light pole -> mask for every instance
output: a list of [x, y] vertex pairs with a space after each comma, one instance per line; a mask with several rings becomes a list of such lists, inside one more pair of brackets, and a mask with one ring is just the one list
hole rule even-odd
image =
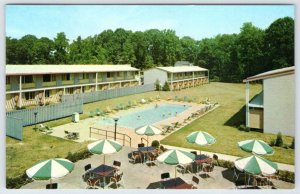
[[118, 118], [114, 118], [115, 124], [114, 138], [115, 142], [116, 140], [116, 135], [117, 123], [119, 119]]
[[37, 129], [37, 116], [38, 112], [34, 112], [35, 120], [35, 132]]

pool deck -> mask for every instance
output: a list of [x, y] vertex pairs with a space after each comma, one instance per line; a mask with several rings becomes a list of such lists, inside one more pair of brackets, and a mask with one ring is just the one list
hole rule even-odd
[[[94, 117], [81, 120], [77, 123], [71, 123], [59, 126], [53, 128], [53, 132], [51, 135], [56, 137], [65, 138], [65, 131], [73, 132], [77, 132], [80, 134], [80, 138], [73, 141], [79, 142], [92, 141], [98, 139], [103, 139], [106, 137], [93, 134], [90, 138], [90, 127], [92, 127], [110, 131], [114, 132], [114, 125], [104, 125], [97, 121], [100, 119], [105, 119], [104, 117], [96, 116]], [[112, 118], [129, 113], [130, 112], [136, 111], [141, 109], [153, 107], [157, 104], [158, 106], [164, 104], [171, 104], [186, 105], [191, 107], [179, 114], [175, 117], [167, 118], [152, 125], [162, 129], [163, 126], [170, 125], [173, 123], [178, 122], [185, 125], [193, 121], [195, 118], [188, 121], [184, 123], [184, 120], [190, 116], [194, 113], [201, 109], [203, 109], [208, 105], [202, 104], [191, 103], [185, 102], [180, 102], [160, 100], [132, 108], [125, 110], [121, 110], [113, 114], [109, 114], [108, 117]], [[131, 137], [131, 147], [137, 147], [137, 144], [141, 143], [141, 138], [147, 138], [147, 136], [142, 136], [135, 133], [133, 129], [117, 126], [117, 132], [126, 134]], [[162, 139], [173, 132], [179, 129], [179, 127], [170, 133], [163, 135], [157, 135], [149, 137], [149, 144], [154, 140], [158, 140], [158, 141]]]

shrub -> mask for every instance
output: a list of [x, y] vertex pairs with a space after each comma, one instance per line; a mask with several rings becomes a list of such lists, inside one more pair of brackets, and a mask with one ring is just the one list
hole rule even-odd
[[295, 142], [295, 138], [293, 138], [291, 145], [289, 146], [291, 149], [295, 149], [294, 148], [295, 144], [294, 146]]
[[153, 147], [158, 148], [160, 144], [159, 141], [155, 140], [153, 142], [152, 140], [151, 146]]
[[73, 153], [69, 152], [66, 158], [67, 159], [73, 162], [75, 162], [79, 160], [85, 159], [91, 156], [92, 154], [86, 149], [78, 152]]
[[18, 189], [24, 185], [25, 185], [33, 181], [32, 179], [28, 178], [28, 177], [25, 172], [20, 176], [12, 178], [8, 178], [7, 176], [6, 181], [6, 185], [7, 189]]
[[246, 132], [250, 132], [250, 127], [246, 127], [245, 130]]
[[155, 85], [155, 89], [156, 91], [160, 91], [161, 87], [160, 89], [160, 84], [159, 80], [156, 80]]
[[167, 81], [166, 81], [162, 89], [164, 91], [170, 91], [170, 87]]
[[275, 146], [276, 146], [280, 147], [283, 146], [283, 141], [281, 132], [280, 131], [277, 135], [276, 141], [275, 142]]
[[276, 140], [274, 139], [273, 138], [269, 144], [269, 145], [273, 147], [274, 145], [275, 147], [275, 144]]
[[242, 124], [237, 128], [241, 131], [245, 131], [246, 129], [246, 128], [244, 124]]
[[286, 144], [285, 143], [282, 147], [286, 149], [289, 149], [289, 145]]

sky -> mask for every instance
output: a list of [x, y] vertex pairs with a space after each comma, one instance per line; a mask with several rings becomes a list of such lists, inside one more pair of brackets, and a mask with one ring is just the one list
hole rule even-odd
[[105, 30], [110, 29], [114, 30], [118, 28], [135, 31], [144, 31], [150, 29], [173, 29], [179, 37], [189, 36], [197, 40], [205, 38], [211, 38], [219, 34], [226, 34], [239, 33], [243, 23], [250, 22], [254, 25], [262, 29], [266, 29], [276, 19], [288, 16], [295, 19], [294, 11], [295, 7], [292, 5], [6, 5], [6, 35], [15, 38], [20, 38], [25, 35], [30, 34], [34, 35], [39, 38], [46, 37], [53, 39], [60, 32], [64, 32], [69, 40], [74, 40], [79, 36], [84, 38], [98, 34]]

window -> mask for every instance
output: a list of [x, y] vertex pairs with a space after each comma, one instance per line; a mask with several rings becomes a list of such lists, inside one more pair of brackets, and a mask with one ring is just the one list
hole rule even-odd
[[112, 77], [112, 73], [111, 72], [107, 72], [107, 78], [108, 78]]
[[83, 73], [82, 75], [82, 79], [89, 79], [89, 74], [87, 73]]
[[6, 76], [6, 84], [10, 84], [10, 77], [8, 76]]
[[51, 82], [51, 78], [50, 74], [45, 74], [47, 75], [43, 75], [43, 82]]
[[51, 82], [56, 81], [56, 75], [50, 74], [44, 74], [43, 77], [43, 82]]
[[62, 76], [62, 80], [66, 81], [71, 80], [71, 77], [69, 73], [67, 74], [63, 74]]
[[26, 100], [30, 100], [35, 98], [35, 92], [25, 92], [27, 93], [23, 93], [25, 94], [25, 98]]
[[28, 83], [33, 83], [33, 76], [31, 75], [25, 75], [27, 76], [22, 76], [22, 83], [25, 83], [23, 84]]

